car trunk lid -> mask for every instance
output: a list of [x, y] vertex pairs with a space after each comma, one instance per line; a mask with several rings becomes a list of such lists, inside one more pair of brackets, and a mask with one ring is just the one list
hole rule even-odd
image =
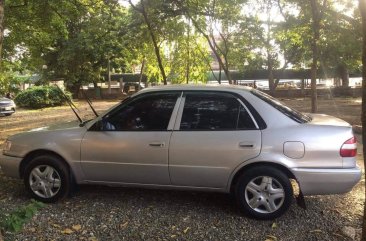
[[343, 120], [329, 115], [323, 114], [305, 114], [311, 117], [312, 119], [309, 123], [309, 124], [322, 125], [334, 126], [345, 127], [351, 127], [351, 125], [347, 122]]

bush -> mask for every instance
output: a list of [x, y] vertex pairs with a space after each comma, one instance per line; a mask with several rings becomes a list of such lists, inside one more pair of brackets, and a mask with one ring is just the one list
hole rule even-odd
[[[36, 109], [53, 106], [59, 106], [67, 103], [63, 95], [60, 91], [56, 86], [35, 86], [19, 93], [14, 100], [18, 106], [26, 108]], [[67, 96], [71, 99], [71, 93], [65, 92]]]

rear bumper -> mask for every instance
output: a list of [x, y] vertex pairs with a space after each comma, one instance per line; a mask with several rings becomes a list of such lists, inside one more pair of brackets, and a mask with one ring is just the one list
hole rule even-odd
[[299, 168], [293, 168], [292, 171], [296, 178], [300, 186], [301, 190], [304, 195], [316, 195], [339, 194], [349, 192], [359, 181], [361, 177], [361, 172], [360, 168], [356, 167], [355, 168], [345, 169], [321, 169]]
[[20, 178], [19, 171], [19, 166], [21, 162], [22, 158], [20, 157], [16, 157], [8, 156], [1, 154], [0, 155], [0, 167], [6, 176], [17, 178]]

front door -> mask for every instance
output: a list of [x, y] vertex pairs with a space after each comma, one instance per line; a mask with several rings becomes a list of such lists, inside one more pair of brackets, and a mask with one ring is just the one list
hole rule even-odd
[[173, 121], [171, 117], [180, 93], [176, 92], [162, 92], [160, 93], [142, 94], [125, 103], [110, 112], [100, 120], [102, 128], [92, 128], [87, 132], [82, 141], [81, 148], [81, 165], [87, 181], [98, 181], [122, 183], [149, 184], [155, 184], [166, 185], [170, 184], [168, 165], [168, 154], [169, 144], [172, 132], [168, 127], [169, 123]]

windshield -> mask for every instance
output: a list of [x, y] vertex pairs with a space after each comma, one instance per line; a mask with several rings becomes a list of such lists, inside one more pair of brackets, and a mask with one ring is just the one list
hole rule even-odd
[[254, 90], [251, 90], [251, 93], [267, 103], [281, 112], [290, 118], [299, 123], [306, 123], [310, 121], [311, 121], [311, 117], [289, 107], [280, 101], [267, 94], [257, 90], [252, 89]]
[[104, 117], [106, 115], [114, 109], [119, 106], [123, 103], [130, 99], [131, 97], [129, 96], [127, 97], [121, 101], [117, 103], [101, 113], [100, 116]]

